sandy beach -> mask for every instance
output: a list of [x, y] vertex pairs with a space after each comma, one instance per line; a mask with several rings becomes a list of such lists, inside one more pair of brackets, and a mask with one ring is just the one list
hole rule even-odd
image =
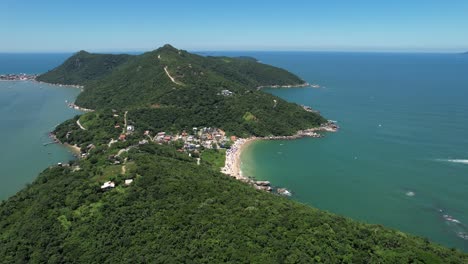
[[75, 144], [76, 145], [67, 144], [69, 143], [64, 143], [63, 145], [70, 149], [73, 154], [74, 154], [78, 157], [80, 157], [81, 153], [81, 149]]
[[231, 148], [226, 151], [226, 158], [225, 167], [223, 167], [221, 171], [226, 174], [231, 176], [239, 180], [247, 181], [249, 178], [242, 175], [241, 166], [241, 162], [240, 157], [243, 150], [249, 145], [253, 142], [261, 138], [252, 137], [251, 138], [243, 139], [244, 138], [237, 139], [231, 147]]
[[339, 129], [332, 121], [327, 124], [319, 127], [298, 131], [295, 135], [289, 136], [280, 136], [260, 137], [240, 138], [235, 141], [231, 148], [226, 151], [226, 155], [225, 166], [221, 170], [222, 173], [229, 175], [239, 180], [244, 181], [250, 181], [250, 179], [242, 174], [241, 167], [241, 161], [240, 157], [243, 151], [253, 142], [257, 140], [291, 140], [298, 139], [304, 137], [308, 137], [319, 138], [323, 136], [317, 133], [318, 131], [331, 132], [335, 132]]

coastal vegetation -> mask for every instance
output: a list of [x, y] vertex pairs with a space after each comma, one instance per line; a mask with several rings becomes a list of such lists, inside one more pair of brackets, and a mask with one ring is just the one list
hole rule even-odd
[[216, 171], [220, 171], [221, 168], [224, 167], [225, 163], [225, 151], [226, 153], [225, 149], [210, 149], [202, 152], [201, 159], [202, 161], [211, 167]]
[[[78, 146], [81, 150], [80, 159], [46, 169], [32, 184], [0, 204], [0, 260], [5, 263], [161, 263], [404, 263], [468, 263], [468, 256], [454, 249], [448, 249], [424, 239], [381, 226], [362, 223], [303, 205], [287, 198], [260, 190], [220, 172], [225, 160], [226, 150], [237, 137], [292, 136], [299, 130], [317, 127], [327, 122], [319, 113], [307, 111], [302, 107], [261, 91], [257, 87], [272, 85], [300, 85], [305, 82], [287, 71], [259, 63], [254, 58], [203, 57], [167, 46], [138, 56], [116, 55], [99, 55], [79, 52], [61, 66], [41, 76], [39, 80], [55, 83], [84, 85], [84, 91], [77, 100], [76, 105], [96, 110], [61, 123], [53, 133], [60, 142]], [[192, 136], [206, 139], [192, 144]]]
[[[197, 166], [193, 159], [168, 146], [153, 144], [147, 144], [129, 151], [126, 158], [133, 164], [124, 174], [119, 173], [121, 166], [109, 163], [109, 155], [125, 145], [116, 146], [103, 151], [97, 151], [91, 156], [64, 167], [52, 167], [43, 172], [33, 183], [0, 205], [0, 254], [4, 263], [16, 262], [21, 263], [111, 263], [157, 262], [172, 263], [219, 263], [223, 262], [252, 263], [466, 263], [468, 257], [455, 250], [449, 250], [422, 239], [377, 225], [364, 224], [306, 206], [282, 197], [259, 191], [203, 165]], [[109, 178], [115, 182], [116, 188], [104, 191], [99, 186]], [[131, 185], [124, 185], [125, 179], [135, 179]]]
[[[98, 80], [90, 82], [81, 68], [93, 68], [100, 64], [94, 61], [89, 62], [91, 67], [81, 57], [101, 58], [100, 62], [109, 55], [97, 55], [79, 52], [56, 69], [39, 77], [39, 79], [55, 83], [68, 78], [68, 72], [75, 78], [81, 76], [77, 83], [86, 85], [86, 89], [78, 97], [76, 103], [81, 107], [105, 111], [112, 109], [129, 111], [129, 116], [137, 127], [153, 130], [182, 130], [202, 126], [215, 126], [237, 136], [245, 136], [291, 135], [300, 130], [317, 126], [327, 121], [318, 114], [304, 111], [301, 106], [287, 102], [275, 96], [256, 90], [260, 86], [293, 84], [300, 85], [305, 82], [291, 73], [275, 67], [259, 63], [251, 58], [205, 57], [178, 50], [169, 45], [159, 49], [133, 57], [111, 72], [100, 71], [99, 76], [105, 75]], [[80, 68], [69, 67], [70, 61], [83, 61]], [[63, 78], [59, 73], [67, 72]]]

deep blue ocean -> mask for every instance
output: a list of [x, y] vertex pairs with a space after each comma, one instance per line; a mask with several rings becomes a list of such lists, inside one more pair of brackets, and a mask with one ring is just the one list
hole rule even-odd
[[23, 54], [15, 53], [0, 53], [0, 74], [16, 73], [37, 74], [43, 73], [56, 67], [73, 54], [71, 53], [42, 53], [44, 54], [28, 53]]

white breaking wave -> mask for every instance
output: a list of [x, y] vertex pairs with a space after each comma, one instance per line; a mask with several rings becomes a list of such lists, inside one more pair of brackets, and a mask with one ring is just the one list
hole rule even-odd
[[437, 161], [442, 161], [454, 163], [468, 164], [468, 159], [440, 159]]

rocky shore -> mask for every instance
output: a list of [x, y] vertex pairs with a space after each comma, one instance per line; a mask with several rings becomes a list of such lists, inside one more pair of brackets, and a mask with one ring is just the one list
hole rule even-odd
[[68, 85], [62, 84], [50, 83], [36, 80], [35, 78], [34, 81], [35, 81], [42, 84], [46, 84], [54, 86], [64, 87], [68, 87], [80, 89], [83, 91], [84, 87], [85, 86], [75, 85], [70, 84]]
[[284, 85], [275, 85], [259, 86], [258, 85], [257, 90], [259, 90], [263, 88], [291, 88], [308, 87], [315, 87], [319, 86], [314, 84], [312, 85], [306, 82], [302, 84]]
[[49, 132], [48, 136], [52, 141], [54, 143], [60, 144], [68, 148], [73, 153], [75, 157], [80, 158], [81, 152], [81, 148], [75, 144], [76, 145], [72, 145], [68, 143], [64, 143], [59, 140], [53, 132]]
[[73, 103], [69, 103], [66, 101], [67, 104], [69, 108], [70, 108], [84, 112], [91, 112], [95, 111], [93, 109], [89, 109], [77, 106], [77, 105]]

